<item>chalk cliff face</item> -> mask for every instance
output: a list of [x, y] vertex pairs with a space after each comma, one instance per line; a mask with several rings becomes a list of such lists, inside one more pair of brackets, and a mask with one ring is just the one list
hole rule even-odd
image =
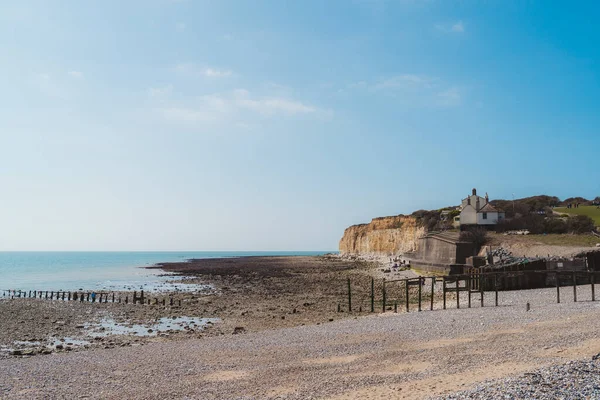
[[416, 218], [411, 216], [401, 216], [383, 217], [374, 219], [368, 224], [363, 224], [351, 226], [345, 230], [344, 234], [339, 244], [339, 249], [342, 254], [383, 255], [393, 255], [416, 250], [418, 238], [423, 236], [426, 232], [425, 228], [420, 226]]

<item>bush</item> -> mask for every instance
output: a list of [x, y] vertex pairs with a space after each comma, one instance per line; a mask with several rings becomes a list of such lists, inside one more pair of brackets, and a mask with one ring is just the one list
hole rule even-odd
[[471, 228], [467, 230], [461, 232], [459, 236], [459, 240], [461, 241], [474, 243], [477, 248], [481, 248], [488, 240], [488, 231], [484, 228], [477, 227], [475, 228]]
[[563, 219], [559, 218], [547, 218], [544, 222], [544, 233], [553, 234], [563, 234], [568, 232], [568, 224]]
[[576, 234], [589, 233], [595, 229], [595, 223], [590, 217], [582, 215], [579, 215], [571, 217], [567, 220], [568, 231]]

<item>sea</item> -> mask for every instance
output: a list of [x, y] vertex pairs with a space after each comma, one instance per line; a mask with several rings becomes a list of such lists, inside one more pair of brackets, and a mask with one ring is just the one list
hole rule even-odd
[[268, 256], [321, 255], [329, 252], [323, 251], [293, 252], [247, 252], [180, 251], [176, 252], [0, 252], [0, 293], [5, 290], [46, 291], [109, 290], [115, 291], [143, 289], [149, 291], [185, 290], [188, 286], [181, 283], [179, 277], [170, 275], [159, 269], [149, 269], [143, 268], [163, 262], [181, 262], [193, 258], [197, 259], [252, 256]]

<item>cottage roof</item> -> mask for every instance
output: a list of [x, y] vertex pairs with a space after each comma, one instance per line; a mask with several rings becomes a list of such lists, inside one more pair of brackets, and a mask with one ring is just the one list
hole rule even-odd
[[489, 203], [486, 203], [482, 208], [477, 211], [479, 212], [498, 212], [498, 210]]

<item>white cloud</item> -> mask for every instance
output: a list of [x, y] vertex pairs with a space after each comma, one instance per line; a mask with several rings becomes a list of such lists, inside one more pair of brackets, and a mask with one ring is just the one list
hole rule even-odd
[[203, 74], [207, 77], [214, 78], [219, 78], [232, 76], [232, 74], [233, 74], [231, 70], [227, 70], [211, 68], [206, 68], [203, 70]]
[[464, 32], [464, 26], [462, 21], [459, 21], [453, 25], [452, 26], [451, 28], [452, 32]]
[[178, 32], [182, 32], [186, 30], [186, 24], [182, 22], [177, 22], [179, 23], [176, 23], [175, 27]]
[[[273, 117], [277, 115], [289, 116], [315, 114], [332, 115], [329, 111], [320, 110], [316, 107], [288, 97], [266, 97], [256, 96], [244, 89], [238, 89], [231, 92], [199, 96], [191, 101], [187, 100], [179, 104], [170, 104], [169, 106], [156, 108], [157, 112], [169, 121], [189, 124], [202, 123], [230, 122], [239, 127], [245, 127], [252, 126], [245, 120], [252, 114], [267, 117]], [[151, 93], [163, 91], [156, 89]], [[237, 119], [243, 118], [244, 122]]]
[[72, 77], [78, 79], [82, 79], [84, 76], [82, 72], [80, 71], [72, 70], [67, 73]]
[[450, 24], [439, 24], [435, 25], [435, 28], [440, 31], [446, 33], [464, 33], [465, 31], [465, 26], [463, 22], [464, 21], [457, 21], [457, 22]]
[[149, 88], [147, 91], [148, 96], [152, 98], [162, 98], [167, 96], [171, 94], [173, 89], [173, 85], [166, 85], [168, 86], [153, 88]]
[[249, 109], [259, 113], [268, 115], [280, 112], [290, 115], [299, 114], [313, 113], [317, 111], [314, 107], [305, 104], [301, 102], [285, 98], [276, 97], [253, 99], [246, 90], [241, 89], [234, 92], [235, 104], [240, 107]]
[[385, 79], [371, 86], [371, 88], [377, 90], [386, 89], [420, 87], [431, 88], [435, 84], [436, 78], [433, 78], [425, 76], [410, 74], [404, 74]]
[[438, 105], [449, 107], [455, 106], [459, 106], [462, 102], [462, 98], [461, 91], [456, 87], [451, 87], [438, 93], [437, 94]]
[[194, 76], [203, 76], [209, 78], [221, 78], [230, 77], [234, 75], [232, 70], [226, 69], [222, 69], [211, 67], [200, 67], [194, 64], [187, 63], [183, 63], [175, 66], [174, 70], [177, 72], [186, 74]]
[[456, 86], [449, 85], [439, 78], [425, 75], [413, 74], [402, 74], [372, 82], [362, 81], [348, 85], [349, 89], [366, 91], [376, 94], [386, 95], [415, 106], [441, 106], [445, 107], [454, 106], [459, 106], [462, 102], [462, 95], [460, 89]]

